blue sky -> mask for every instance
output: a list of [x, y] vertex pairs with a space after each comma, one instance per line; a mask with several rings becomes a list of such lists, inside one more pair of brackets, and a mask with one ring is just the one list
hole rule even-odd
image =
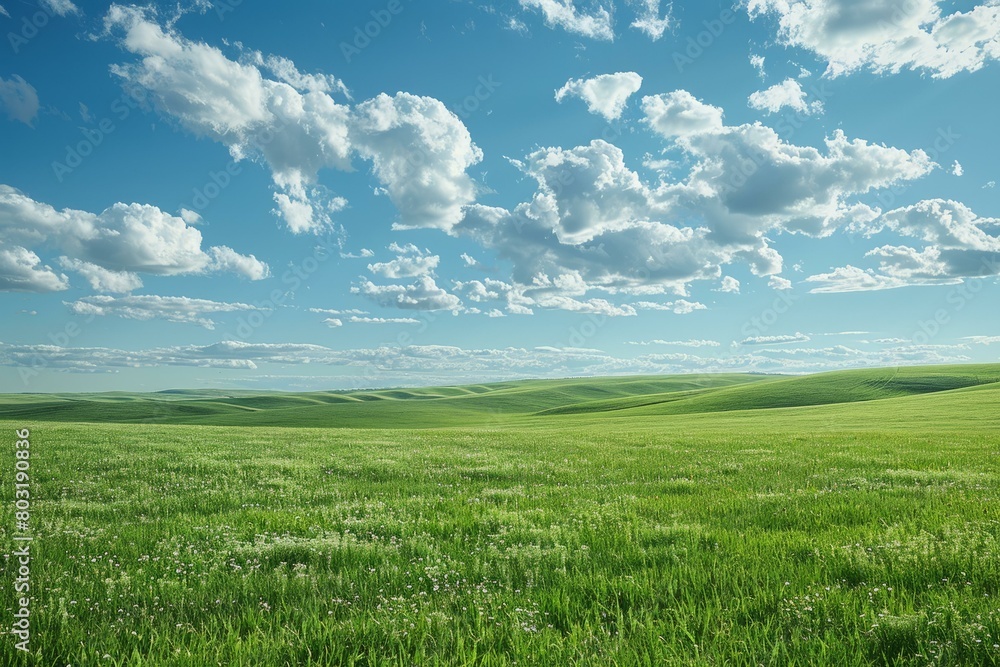
[[1000, 72], [1000, 4], [922, 0], [753, 0], [739, 5], [641, 0], [462, 2], [269, 3], [231, 0], [133, 5], [92, 2], [0, 0], [0, 301], [0, 383], [5, 391], [155, 390], [180, 387], [311, 389], [463, 383], [523, 377], [723, 371], [800, 373], [852, 367], [998, 360], [1000, 245], [996, 113]]

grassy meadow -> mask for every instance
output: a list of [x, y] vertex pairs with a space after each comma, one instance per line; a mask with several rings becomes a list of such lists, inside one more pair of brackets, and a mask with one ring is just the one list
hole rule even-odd
[[30, 428], [32, 489], [31, 654], [15, 651], [13, 636], [0, 639], [0, 664], [57, 666], [374, 665], [637, 665], [999, 665], [1000, 650], [1000, 365], [850, 371], [802, 377], [723, 375], [545, 380], [411, 390], [291, 394], [212, 391], [129, 394], [0, 396], [0, 430], [7, 438], [0, 461], [0, 613], [8, 629], [14, 610], [14, 429]]

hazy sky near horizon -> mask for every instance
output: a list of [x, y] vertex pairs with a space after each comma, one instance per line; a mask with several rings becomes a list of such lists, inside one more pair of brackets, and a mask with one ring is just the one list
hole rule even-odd
[[727, 371], [800, 373], [852, 367], [999, 361], [1000, 204], [996, 155], [1000, 144], [1000, 2], [936, 2], [932, 0], [750, 0], [741, 4], [612, 0], [293, 2], [207, 0], [135, 5], [63, 0], [0, 0], [0, 386], [4, 392], [202, 388], [314, 389], [464, 383], [524, 377]]

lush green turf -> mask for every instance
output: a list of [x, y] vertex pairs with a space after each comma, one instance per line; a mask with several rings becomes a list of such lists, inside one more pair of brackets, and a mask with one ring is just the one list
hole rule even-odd
[[[15, 654], [11, 638], [0, 639], [1, 665], [611, 665], [1000, 665], [1000, 367], [971, 366], [853, 372], [796, 378], [749, 376], [555, 381], [365, 394], [320, 394], [277, 396], [173, 393], [162, 397], [8, 397], [0, 406], [0, 433], [8, 433], [0, 470], [13, 471], [14, 428], [31, 427], [33, 484], [32, 659]], [[45, 421], [37, 405], [143, 406], [128, 419], [141, 419], [152, 404], [238, 406], [208, 414], [161, 413], [166, 420], [274, 416], [286, 425], [362, 409], [378, 429], [64, 423], [66, 410]], [[12, 545], [12, 475], [0, 474], [0, 540]], [[0, 562], [0, 610], [6, 628], [14, 611], [13, 562]], [[400, 410], [410, 429], [386, 428]]]

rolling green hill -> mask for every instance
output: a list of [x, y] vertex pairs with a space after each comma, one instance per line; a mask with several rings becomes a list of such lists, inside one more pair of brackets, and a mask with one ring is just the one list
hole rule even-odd
[[[928, 394], [944, 400], [947, 395], [979, 387], [1000, 388], [1000, 364], [853, 370], [794, 377], [742, 374], [617, 377], [553, 380], [534, 380], [463, 386], [340, 392], [291, 393], [213, 390], [184, 390], [142, 394], [13, 394], [0, 396], [1, 419], [72, 422], [147, 423], [236, 426], [266, 426], [352, 428], [421, 428], [504, 424], [542, 425], [589, 418], [642, 418], [795, 408], [902, 399], [901, 406], [918, 405], [910, 399]], [[995, 393], [988, 393], [974, 399], [990, 402]]]

